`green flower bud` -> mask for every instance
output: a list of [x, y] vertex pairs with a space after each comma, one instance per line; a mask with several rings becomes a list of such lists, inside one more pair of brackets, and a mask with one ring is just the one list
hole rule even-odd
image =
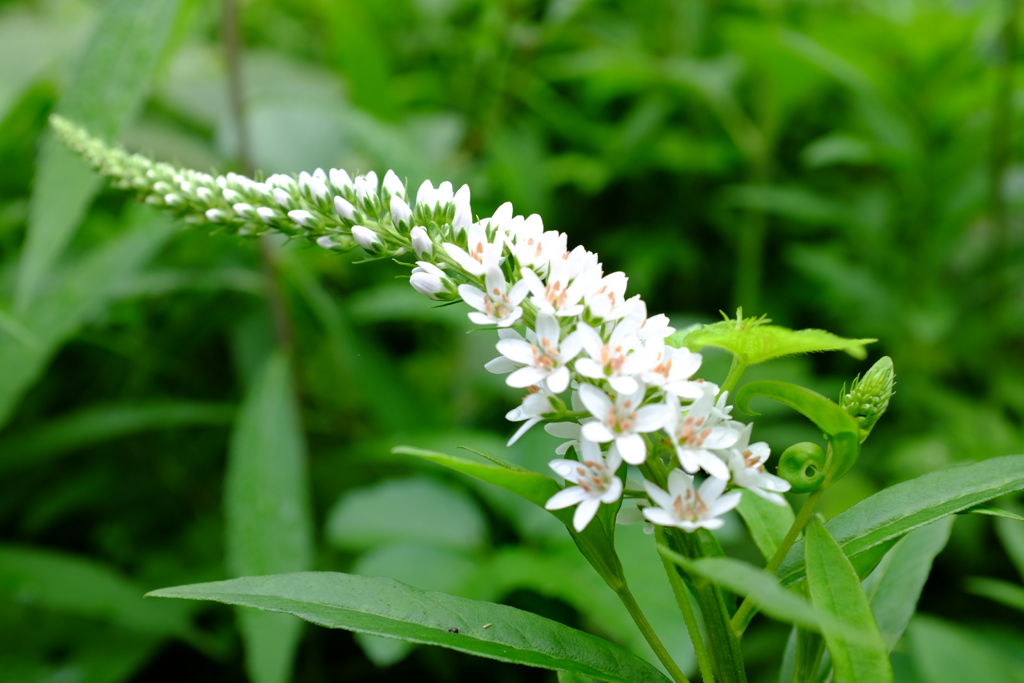
[[892, 359], [887, 356], [878, 360], [862, 378], [855, 378], [849, 390], [844, 387], [840, 401], [840, 406], [856, 419], [860, 427], [862, 442], [866, 439], [875, 424], [886, 410], [894, 390], [894, 371]]

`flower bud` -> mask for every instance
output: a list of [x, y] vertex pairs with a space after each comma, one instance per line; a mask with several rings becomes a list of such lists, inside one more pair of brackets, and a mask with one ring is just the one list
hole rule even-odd
[[269, 207], [259, 207], [255, 210], [260, 219], [267, 222], [277, 217], [277, 212], [273, 209]]
[[212, 222], [220, 222], [224, 220], [227, 216], [223, 210], [217, 209], [209, 209], [204, 213], [207, 219]]
[[275, 200], [280, 206], [285, 207], [291, 205], [293, 201], [292, 195], [283, 189], [276, 187], [273, 190], [273, 196]]
[[224, 200], [232, 204], [237, 203], [242, 199], [242, 195], [234, 190], [227, 188], [229, 189], [223, 189], [222, 194]]
[[388, 170], [385, 175], [383, 181], [384, 189], [388, 191], [392, 196], [405, 196], [405, 186], [394, 172], [393, 170]]
[[288, 212], [288, 216], [295, 222], [304, 227], [311, 227], [315, 217], [312, 213], [306, 210], [293, 210]]
[[254, 210], [251, 204], [245, 203], [235, 203], [232, 208], [237, 215], [244, 218], [248, 217]]
[[353, 238], [357, 244], [367, 251], [376, 254], [382, 244], [381, 240], [375, 232], [363, 226], [356, 225], [352, 228], [351, 233]]
[[891, 358], [887, 356], [878, 360], [862, 378], [858, 377], [853, 382], [848, 393], [844, 390], [839, 405], [859, 423], [862, 443], [866, 438], [875, 424], [886, 410], [894, 389], [894, 370]]
[[415, 290], [434, 300], [452, 300], [451, 281], [443, 271], [435, 265], [425, 261], [419, 261], [416, 268], [414, 268], [410, 277], [410, 283]]
[[183, 201], [181, 196], [175, 193], [169, 193], [164, 196], [164, 201], [167, 205], [172, 206], [178, 205]]
[[200, 187], [196, 189], [196, 194], [201, 201], [209, 203], [213, 199], [214, 195], [213, 191], [206, 187]]
[[355, 212], [355, 207], [347, 200], [340, 196], [335, 196], [334, 203], [335, 211], [343, 218], [350, 220], [354, 220]]
[[329, 178], [331, 183], [339, 190], [352, 189], [352, 181], [347, 172], [341, 169], [331, 169], [329, 172]]
[[393, 195], [390, 200], [390, 206], [392, 221], [394, 225], [403, 231], [408, 230], [412, 214], [411, 210], [407, 203], [399, 196]]
[[421, 259], [427, 259], [431, 257], [433, 245], [431, 239], [423, 226], [417, 226], [412, 229], [410, 234], [412, 246], [417, 256]]
[[433, 209], [436, 204], [436, 200], [435, 191], [430, 179], [423, 181], [417, 192], [415, 203], [418, 210], [423, 205], [427, 205], [422, 208], [428, 208]]

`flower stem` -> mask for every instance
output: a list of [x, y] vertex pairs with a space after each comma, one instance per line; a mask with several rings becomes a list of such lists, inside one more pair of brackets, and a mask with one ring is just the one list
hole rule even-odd
[[[792, 526], [765, 568], [766, 573], [775, 574], [789, 550], [793, 545], [811, 517], [826, 487], [821, 487], [810, 494], [801, 508]], [[732, 621], [732, 627], [738, 637], [742, 635], [748, 624], [755, 605], [747, 597], [734, 615]]]
[[689, 683], [689, 680], [674, 661], [658, 637], [627, 586], [623, 582], [620, 588], [616, 589], [617, 594], [645, 638], [674, 681], [678, 683]]
[[720, 394], [733, 389], [738, 382], [743, 373], [747, 367], [747, 363], [741, 360], [739, 356], [734, 354], [728, 375], [720, 387]]
[[[714, 683], [714, 676], [711, 663], [689, 595], [676, 566], [662, 555], [662, 562], [688, 630], [694, 648], [701, 674], [703, 683]], [[658, 542], [667, 546], [668, 542], [664, 530], [657, 526], [655, 530]]]

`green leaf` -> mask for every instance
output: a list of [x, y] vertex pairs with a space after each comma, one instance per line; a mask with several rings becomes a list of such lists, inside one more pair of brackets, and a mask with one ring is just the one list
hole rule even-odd
[[825, 331], [815, 329], [793, 330], [768, 324], [769, 320], [765, 318], [742, 318], [741, 310], [736, 319], [728, 319], [694, 329], [681, 340], [681, 344], [693, 351], [698, 351], [707, 346], [713, 346], [727, 350], [747, 366], [790, 355], [841, 350], [860, 360], [866, 357], [865, 344], [872, 343], [876, 339], [846, 339]]
[[741, 501], [736, 510], [744, 521], [755, 543], [767, 562], [772, 558], [794, 521], [794, 513], [788, 503], [784, 506], [778, 506], [748, 491], [743, 491]]
[[1008, 683], [1024, 683], [1024, 674], [1019, 661], [1019, 645], [1016, 652], [1000, 644], [998, 638], [988, 638], [973, 628], [959, 625], [927, 615], [916, 615], [908, 629], [908, 643], [915, 669], [922, 683], [961, 683], [965, 681], [978, 681]]
[[336, 548], [357, 551], [395, 543], [414, 542], [451, 548], [473, 548], [482, 546], [486, 535], [486, 525], [479, 506], [465, 493], [450, 485], [427, 477], [391, 480], [371, 486], [350, 490], [342, 497], [328, 515], [326, 526], [326, 538]]
[[156, 429], [167, 429], [198, 425], [229, 425], [235, 413], [234, 405], [177, 401], [142, 404], [124, 404], [95, 405], [49, 421], [24, 433], [11, 435], [0, 440], [0, 474], [20, 468], [44, 463], [89, 446], [133, 434]]
[[554, 480], [546, 476], [527, 470], [492, 466], [467, 459], [427, 450], [406, 446], [399, 446], [392, 449], [392, 453], [410, 455], [439, 464], [503, 488], [541, 507], [561, 488]]
[[47, 295], [34, 303], [19, 321], [38, 342], [28, 346], [21, 340], [5, 335], [0, 335], [0, 419], [0, 425], [6, 422], [23, 394], [42, 374], [47, 364], [66, 339], [76, 332], [89, 316], [94, 315], [115, 296], [121, 284], [130, 278], [147, 263], [173, 232], [170, 219], [158, 215], [147, 209], [141, 208], [128, 218], [134, 227], [124, 234], [90, 252], [64, 270], [53, 275], [53, 284]]
[[[826, 525], [831, 535], [850, 557], [943, 517], [1011, 492], [1024, 489], [1024, 454], [994, 458], [973, 464], [956, 466], [928, 474], [887, 488], [869, 497], [831, 519]], [[803, 541], [798, 541], [787, 555], [777, 573], [784, 586], [803, 578]]]
[[1016, 567], [1019, 574], [1024, 580], [1024, 525], [1004, 518], [995, 518], [995, 529], [1007, 554]]
[[[860, 429], [857, 421], [837, 404], [817, 393], [800, 386], [784, 382], [766, 380], [748, 383], [737, 392], [735, 402], [738, 409], [749, 412], [748, 403], [754, 397], [771, 398], [795, 409], [810, 420], [825, 433], [832, 448], [831, 454], [825, 465], [826, 473], [822, 486], [827, 486], [848, 472], [860, 455]], [[780, 461], [780, 469], [786, 464]]]
[[863, 584], [887, 649], [891, 651], [903, 633], [915, 611], [922, 591], [931, 570], [934, 559], [948, 541], [954, 518], [948, 516], [911, 532], [897, 543]]
[[[150, 80], [169, 37], [179, 6], [179, 0], [113, 0], [107, 4], [84, 53], [78, 60], [70, 85], [56, 106], [56, 112], [104, 139], [117, 139], [141, 106]], [[27, 313], [83, 215], [99, 184], [99, 178], [68, 149], [50, 134], [44, 140], [31, 200], [26, 243], [19, 266], [16, 294], [16, 309], [19, 314]]]
[[860, 579], [843, 550], [830, 535], [818, 518], [812, 517], [806, 529], [805, 554], [810, 595], [816, 606], [832, 614], [842, 615], [843, 623], [851, 625], [864, 632], [863, 637], [853, 641], [841, 630], [828, 623], [823, 623], [823, 634], [831, 656], [837, 683], [860, 683], [866, 681], [881, 683], [893, 680], [893, 673], [888, 658], [888, 652], [860, 583]]
[[962, 511], [957, 514], [976, 514], [1004, 518], [1020, 522], [1024, 522], [1024, 516], [995, 506], [991, 504], [981, 504]]
[[659, 552], [691, 574], [696, 574], [719, 586], [751, 599], [764, 614], [784, 622], [797, 624], [818, 630], [821, 626], [819, 614], [809, 602], [780, 585], [772, 575], [748, 563], [727, 558], [710, 557], [690, 559], [664, 546], [658, 545]]
[[13, 546], [0, 546], [0, 594], [4, 599], [55, 611], [99, 620], [141, 633], [166, 637], [175, 636], [195, 641], [195, 634], [188, 620], [188, 610], [169, 608], [142, 599], [143, 589], [114, 569], [92, 560], [50, 550]]
[[966, 582], [966, 590], [971, 593], [985, 597], [1017, 610], [1024, 611], [1024, 587], [1016, 584], [1001, 580], [982, 577], [969, 577]]
[[[287, 360], [280, 352], [271, 355], [245, 398], [232, 434], [225, 486], [226, 560], [228, 570], [234, 575], [272, 574], [307, 569], [312, 565], [313, 534], [308, 491], [305, 448]], [[250, 679], [259, 683], [272, 683], [290, 680], [293, 659], [301, 636], [301, 622], [287, 615], [239, 610], [238, 615], [246, 647], [246, 666]]]
[[202, 599], [292, 614], [327, 628], [339, 628], [439, 646], [497, 660], [555, 670], [564, 670], [606, 681], [633, 683], [668, 680], [652, 665], [609, 641], [518, 609], [413, 588], [390, 579], [325, 572], [310, 572], [272, 576], [256, 577], [162, 589], [149, 594], [153, 596]]

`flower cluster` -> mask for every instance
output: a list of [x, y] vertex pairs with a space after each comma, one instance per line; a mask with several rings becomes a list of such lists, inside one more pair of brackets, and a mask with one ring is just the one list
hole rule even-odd
[[[527, 391], [521, 404], [507, 414], [508, 420], [522, 423], [509, 444], [538, 423], [565, 441], [555, 452], [561, 456], [575, 450], [576, 459], [554, 459], [549, 466], [571, 485], [547, 501], [548, 510], [577, 506], [573, 525], [580, 532], [592, 521], [601, 504], [615, 504], [623, 497], [622, 464], [639, 466], [649, 503], [642, 511], [648, 522], [690, 530], [721, 527], [720, 516], [739, 504], [738, 486], [779, 505], [790, 484], [763, 469], [770, 451], [765, 443], [750, 443], [751, 427], [731, 419], [726, 392], [694, 376], [701, 366], [701, 355], [666, 343], [674, 331], [665, 315], [650, 315], [640, 296], [626, 297], [627, 278], [622, 272], [605, 273], [597, 255], [580, 246], [569, 249], [566, 234], [545, 230], [540, 216], [517, 216], [508, 202], [488, 217], [478, 218], [471, 211], [469, 187], [423, 182], [413, 198], [393, 170], [380, 179], [373, 172], [353, 177], [338, 169], [288, 176], [275, 174], [260, 182], [235, 174], [216, 176], [177, 168], [111, 148], [62, 119], [54, 119], [54, 127], [74, 150], [121, 186], [136, 189], [150, 203], [167, 208], [193, 223], [206, 223], [245, 236], [274, 231], [308, 239], [325, 249], [342, 250], [357, 245], [376, 258], [415, 257], [409, 284], [431, 299], [466, 302], [472, 323], [498, 329], [497, 357], [485, 366], [492, 373], [505, 374], [508, 386]], [[668, 466], [667, 491], [653, 481], [652, 458]]]

